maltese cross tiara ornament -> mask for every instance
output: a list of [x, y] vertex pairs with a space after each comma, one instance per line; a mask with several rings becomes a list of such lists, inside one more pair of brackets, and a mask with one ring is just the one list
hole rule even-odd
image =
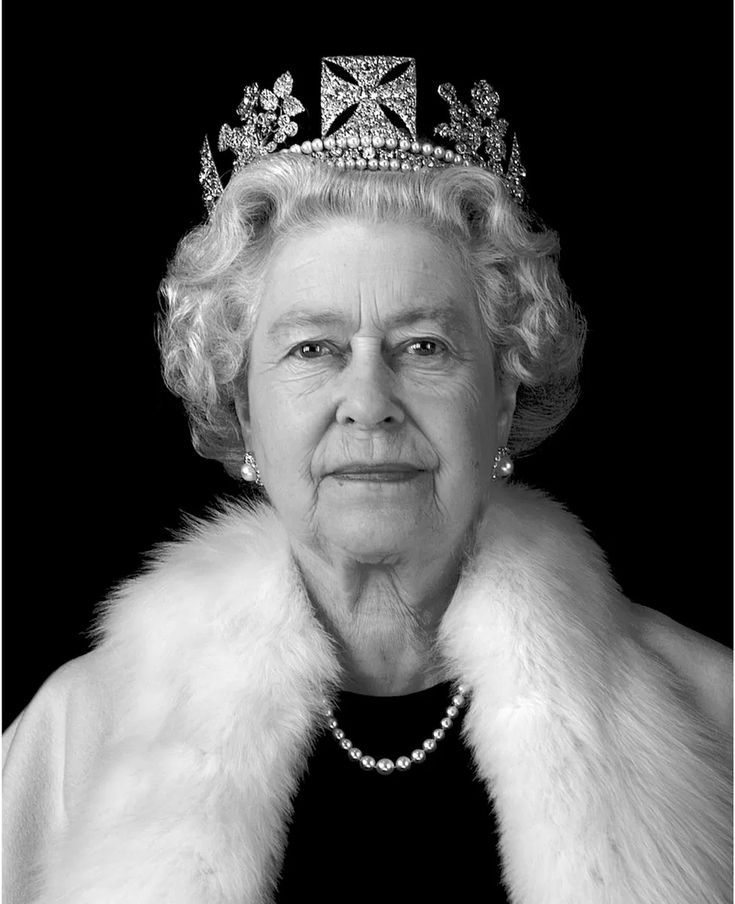
[[[249, 84], [236, 111], [242, 123], [238, 126], [222, 125], [218, 140], [218, 151], [230, 150], [234, 154], [233, 175], [257, 159], [278, 151], [305, 155], [345, 170], [415, 171], [424, 167], [479, 166], [499, 176], [516, 202], [524, 201], [522, 180], [526, 175], [515, 134], [509, 151], [506, 143], [507, 121], [498, 117], [499, 95], [486, 80], [478, 81], [471, 90], [471, 105], [461, 102], [453, 85], [443, 83], [437, 91], [449, 106], [449, 120], [437, 126], [434, 133], [452, 147], [418, 141], [416, 127], [416, 70], [414, 58], [388, 56], [323, 57], [321, 76], [321, 119], [322, 137], [285, 146], [299, 131], [293, 118], [304, 111], [304, 105], [292, 95], [293, 81], [288, 71], [278, 78], [272, 90]], [[209, 141], [205, 138], [201, 151], [200, 181], [207, 210], [210, 214], [224, 187], [214, 162]]]

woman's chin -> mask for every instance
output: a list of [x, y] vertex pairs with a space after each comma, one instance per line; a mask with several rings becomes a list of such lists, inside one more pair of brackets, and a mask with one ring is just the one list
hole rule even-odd
[[333, 513], [322, 521], [321, 535], [330, 547], [338, 549], [360, 561], [376, 563], [407, 554], [419, 545], [418, 541], [424, 533], [421, 529], [422, 518], [418, 518], [416, 510], [402, 511], [387, 507], [358, 507], [345, 512]]

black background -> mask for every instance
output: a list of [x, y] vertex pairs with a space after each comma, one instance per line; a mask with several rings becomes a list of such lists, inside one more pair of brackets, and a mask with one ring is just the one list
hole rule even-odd
[[730, 645], [732, 549], [731, 518], [732, 26], [726, 6], [718, 20], [656, 4], [541, 13], [525, 3], [515, 15], [491, 6], [455, 3], [415, 9], [403, 21], [389, 5], [313, 5], [295, 19], [285, 6], [249, 10], [203, 5], [189, 21], [137, 11], [30, 11], [4, 16], [4, 724], [12, 719], [54, 667], [89, 648], [84, 634], [97, 604], [113, 584], [137, 569], [146, 550], [180, 524], [181, 512], [202, 513], [218, 494], [242, 492], [217, 464], [200, 459], [190, 447], [184, 414], [161, 386], [154, 336], [158, 283], [179, 236], [203, 217], [197, 177], [199, 148], [205, 132], [214, 140], [221, 123], [237, 124], [235, 110], [247, 82], [269, 86], [287, 68], [294, 74], [294, 94], [308, 106], [298, 137], [316, 137], [319, 126], [319, 60], [323, 54], [380, 53], [417, 57], [420, 131], [428, 137], [447, 110], [434, 89], [448, 80], [465, 95], [474, 80], [487, 77], [501, 94], [501, 110], [519, 134], [531, 201], [543, 220], [562, 235], [562, 273], [590, 322], [581, 402], [561, 431], [517, 467], [518, 479], [547, 489], [581, 517], [605, 550], [623, 590], [637, 602], [659, 609], [691, 627]]

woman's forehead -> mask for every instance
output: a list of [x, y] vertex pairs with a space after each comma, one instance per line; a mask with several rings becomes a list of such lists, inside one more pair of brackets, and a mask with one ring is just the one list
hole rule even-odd
[[423, 225], [398, 222], [362, 223], [349, 220], [336, 220], [283, 236], [277, 243], [272, 254], [270, 272], [278, 271], [279, 275], [288, 272], [297, 272], [300, 278], [307, 272], [317, 269], [358, 274], [367, 271], [386, 270], [400, 264], [404, 270], [414, 270], [418, 273], [434, 271], [438, 267], [444, 270], [450, 261], [458, 260], [457, 250]]
[[367, 310], [372, 306], [395, 319], [441, 318], [454, 308], [465, 309], [472, 295], [469, 277], [454, 250], [425, 229], [405, 224], [384, 224], [370, 225], [339, 223], [291, 237], [280, 244], [265, 274], [262, 314], [270, 313], [269, 320], [280, 319], [291, 311], [295, 315], [301, 312], [328, 317], [351, 316], [356, 305]]

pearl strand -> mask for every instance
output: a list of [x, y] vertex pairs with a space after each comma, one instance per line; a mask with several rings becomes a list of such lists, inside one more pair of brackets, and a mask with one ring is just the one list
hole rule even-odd
[[387, 757], [376, 759], [369, 755], [364, 755], [360, 749], [354, 746], [352, 741], [345, 736], [345, 732], [340, 727], [328, 700], [324, 698], [324, 714], [329, 728], [333, 736], [351, 760], [358, 762], [363, 770], [376, 772], [381, 775], [389, 775], [395, 771], [406, 772], [413, 766], [425, 762], [427, 755], [437, 749], [438, 742], [444, 739], [446, 731], [450, 729], [458, 715], [461, 707], [465, 704], [469, 689], [461, 683], [451, 699], [451, 704], [445, 709], [445, 715], [440, 722], [440, 727], [434, 730], [431, 737], [425, 739], [420, 747], [413, 750], [409, 756], [400, 756], [394, 761]]
[[421, 142], [375, 134], [353, 134], [336, 138], [331, 136], [309, 140], [283, 148], [282, 152], [318, 157], [341, 169], [373, 170], [416, 171], [426, 166], [460, 165], [469, 166], [472, 160], [459, 153], [431, 142]]

